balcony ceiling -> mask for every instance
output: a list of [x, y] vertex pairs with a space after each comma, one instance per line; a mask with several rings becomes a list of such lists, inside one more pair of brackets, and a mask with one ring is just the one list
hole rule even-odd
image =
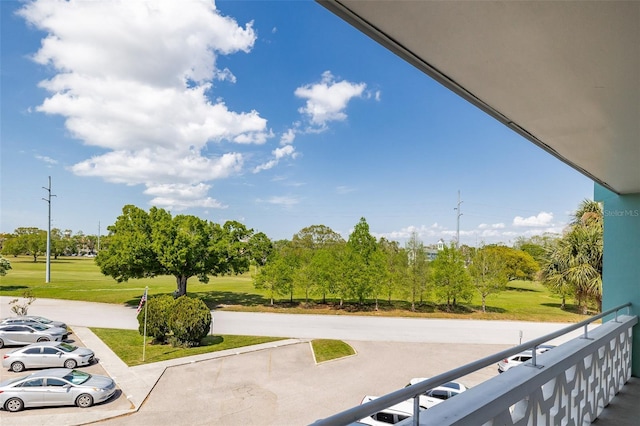
[[430, 76], [566, 163], [617, 193], [640, 193], [640, 1], [407, 1], [317, 0], [325, 7]]

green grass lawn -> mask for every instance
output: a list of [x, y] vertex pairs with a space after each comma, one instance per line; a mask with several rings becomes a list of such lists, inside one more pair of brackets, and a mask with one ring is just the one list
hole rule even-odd
[[344, 342], [339, 340], [323, 339], [312, 340], [311, 344], [313, 349], [315, 358], [317, 363], [324, 362], [344, 357], [354, 355], [355, 351], [351, 346]]
[[[471, 303], [453, 312], [446, 312], [430, 301], [417, 306], [416, 312], [411, 312], [409, 303], [395, 295], [390, 305], [386, 300], [379, 300], [379, 309], [375, 311], [373, 300], [361, 307], [350, 302], [341, 308], [336, 300], [329, 300], [326, 305], [315, 301], [304, 303], [303, 294], [296, 294], [293, 305], [286, 298], [279, 299], [274, 307], [270, 306], [266, 292], [253, 288], [251, 273], [235, 276], [212, 277], [209, 283], [203, 284], [194, 277], [190, 278], [188, 284], [189, 295], [201, 298], [211, 308], [242, 311], [358, 315], [486, 319], [567, 322], [575, 322], [585, 319], [584, 315], [579, 315], [574, 305], [568, 304], [565, 310], [560, 309], [560, 298], [550, 293], [544, 286], [537, 282], [515, 281], [510, 283], [508, 290], [487, 298], [487, 313], [481, 312], [481, 302], [479, 296], [474, 297]], [[149, 286], [149, 295], [172, 294], [176, 287], [175, 278], [167, 276], [145, 279], [136, 279], [120, 283], [101, 274], [93, 258], [70, 257], [51, 260], [51, 283], [45, 283], [45, 263], [43, 258], [34, 263], [32, 257], [22, 256], [17, 258], [9, 257], [12, 267], [6, 276], [0, 277], [0, 295], [21, 297], [28, 290], [37, 298], [69, 299], [121, 304], [137, 305], [145, 287]]]
[[188, 348], [174, 347], [168, 345], [152, 344], [152, 338], [148, 337], [144, 348], [145, 356], [143, 362], [143, 336], [136, 330], [128, 330], [97, 328], [90, 329], [119, 356], [128, 366], [132, 366], [149, 363], [219, 351], [281, 340], [284, 338], [252, 336], [220, 335], [213, 335], [205, 337], [200, 346]]

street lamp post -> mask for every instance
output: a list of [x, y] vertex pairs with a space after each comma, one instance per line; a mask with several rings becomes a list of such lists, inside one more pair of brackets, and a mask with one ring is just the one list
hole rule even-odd
[[42, 199], [48, 203], [48, 225], [47, 232], [46, 255], [46, 273], [45, 282], [48, 283], [50, 282], [50, 263], [51, 241], [51, 198], [56, 196], [51, 194], [51, 175], [48, 178], [48, 187], [43, 187], [48, 193], [48, 197]]

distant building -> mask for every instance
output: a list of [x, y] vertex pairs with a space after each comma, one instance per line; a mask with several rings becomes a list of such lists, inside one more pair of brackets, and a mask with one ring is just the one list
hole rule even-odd
[[442, 239], [439, 239], [435, 246], [433, 245], [426, 248], [426, 252], [428, 260], [431, 261], [435, 260], [438, 254], [438, 252], [443, 250], [445, 245], [445, 241], [441, 238]]

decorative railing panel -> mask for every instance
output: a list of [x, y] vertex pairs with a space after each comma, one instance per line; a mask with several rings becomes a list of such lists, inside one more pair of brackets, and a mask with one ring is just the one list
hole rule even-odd
[[[596, 419], [629, 379], [631, 374], [632, 327], [638, 322], [637, 317], [626, 316], [602, 325], [591, 332], [588, 338], [579, 337], [537, 357], [537, 367], [528, 364], [512, 369], [420, 414], [419, 425], [503, 425], [512, 426], [535, 425], [588, 425]], [[412, 419], [408, 419], [401, 425], [412, 425]]]

